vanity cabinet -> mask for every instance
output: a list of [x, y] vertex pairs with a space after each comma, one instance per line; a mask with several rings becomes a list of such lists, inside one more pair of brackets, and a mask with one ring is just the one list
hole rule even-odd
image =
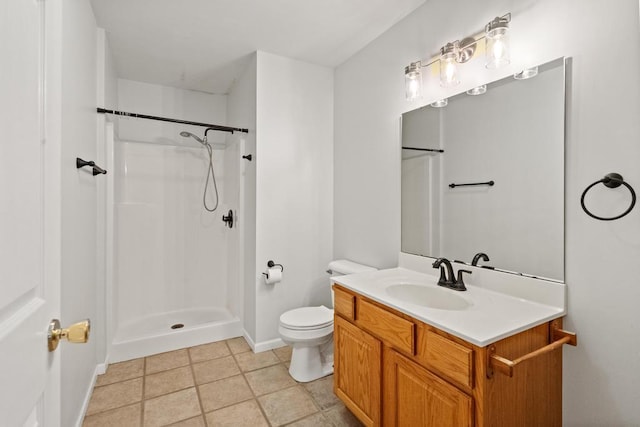
[[334, 389], [336, 394], [366, 426], [376, 426], [381, 425], [381, 380], [382, 368], [381, 359], [382, 345], [380, 341], [339, 316], [334, 320], [334, 344], [337, 351], [334, 354], [334, 371], [340, 372], [340, 376], [334, 376]]
[[560, 330], [561, 320], [557, 319], [516, 334], [485, 347], [479, 347], [334, 283], [335, 298], [334, 351], [334, 392], [366, 426], [404, 427], [431, 426], [443, 427], [562, 426], [562, 343], [575, 343], [575, 336]]
[[451, 427], [473, 427], [472, 400], [470, 396], [399, 353], [386, 347], [384, 357], [384, 425], [395, 426], [428, 426]]

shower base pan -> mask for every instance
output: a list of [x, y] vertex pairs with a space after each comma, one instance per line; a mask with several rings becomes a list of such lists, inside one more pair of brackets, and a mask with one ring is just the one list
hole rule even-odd
[[109, 363], [113, 363], [207, 343], [242, 336], [242, 328], [239, 319], [231, 314], [228, 310], [219, 308], [204, 308], [162, 313], [135, 320], [122, 325], [118, 329], [109, 351]]

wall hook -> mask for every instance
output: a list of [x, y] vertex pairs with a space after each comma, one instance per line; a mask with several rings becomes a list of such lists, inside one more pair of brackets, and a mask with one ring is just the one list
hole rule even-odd
[[94, 161], [87, 161], [77, 157], [76, 160], [76, 168], [80, 169], [86, 166], [92, 167], [92, 175], [95, 176], [101, 174], [106, 174], [107, 172], [106, 170], [96, 165]]
[[252, 160], [252, 155], [250, 154], [248, 155], [243, 155], [242, 158], [247, 160], [251, 162]]

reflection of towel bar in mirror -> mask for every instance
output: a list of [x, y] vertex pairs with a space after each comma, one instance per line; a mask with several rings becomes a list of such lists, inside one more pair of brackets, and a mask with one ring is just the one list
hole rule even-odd
[[444, 153], [444, 150], [442, 149], [436, 149], [424, 148], [406, 147], [403, 146], [402, 149], [412, 150], [421, 151], [431, 152]]
[[483, 185], [492, 186], [496, 183], [492, 180], [491, 181], [474, 183], [469, 183], [457, 184], [453, 183], [449, 184], [449, 187], [452, 188], [460, 187], [465, 186], [476, 186]]

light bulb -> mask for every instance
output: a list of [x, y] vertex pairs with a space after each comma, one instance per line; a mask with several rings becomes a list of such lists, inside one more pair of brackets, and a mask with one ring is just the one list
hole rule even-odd
[[510, 58], [509, 39], [508, 37], [510, 14], [505, 17], [497, 17], [485, 26], [486, 62], [486, 68], [491, 69], [495, 69], [510, 64]]
[[422, 86], [421, 63], [420, 61], [409, 64], [411, 65], [405, 67], [405, 90], [406, 100], [411, 101], [420, 98], [422, 95]]
[[453, 43], [448, 43], [443, 47], [441, 48], [440, 65], [440, 85], [443, 87], [452, 87], [458, 85], [460, 82], [458, 74], [458, 65], [457, 67], [458, 52], [459, 46], [457, 41]]

